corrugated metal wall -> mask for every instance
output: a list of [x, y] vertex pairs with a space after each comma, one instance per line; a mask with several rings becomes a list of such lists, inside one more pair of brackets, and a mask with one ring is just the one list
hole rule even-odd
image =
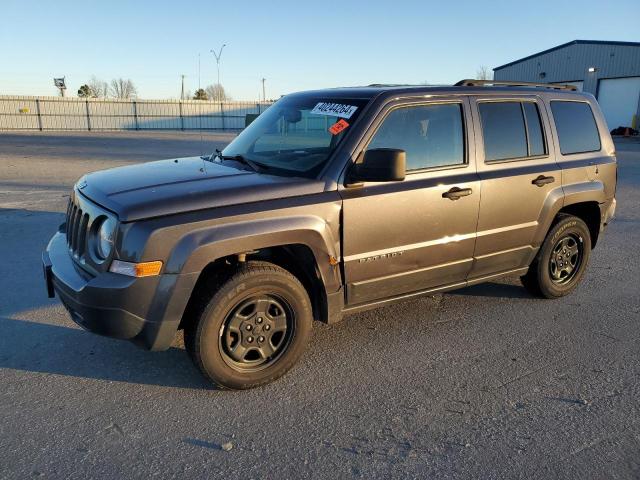
[[0, 130], [195, 130], [235, 130], [245, 128], [245, 115], [262, 113], [272, 103], [266, 102], [216, 102], [192, 100], [132, 100], [13, 96], [0, 96]]
[[[640, 46], [590, 43], [573, 43], [563, 47], [546, 53], [542, 53], [510, 65], [494, 70], [494, 79], [499, 80], [530, 81], [537, 82], [553, 83], [573, 81], [583, 81], [583, 91], [597, 95], [598, 80], [602, 78], [612, 78], [634, 76], [640, 76]], [[589, 67], [594, 67], [598, 70], [592, 73], [588, 72]]]
[[[627, 44], [612, 42], [574, 41], [547, 51], [542, 52], [494, 69], [494, 80], [503, 80], [540, 82], [547, 83], [582, 82], [582, 91], [590, 93], [598, 98], [598, 90], [601, 80], [630, 77], [640, 77], [640, 44]], [[624, 126], [633, 126], [637, 128], [640, 117], [640, 98], [631, 98], [623, 100], [629, 102], [636, 113], [630, 120], [624, 122]], [[591, 67], [595, 68], [595, 72], [588, 72]], [[606, 120], [616, 123], [610, 117]], [[610, 125], [612, 129], [618, 125]]]

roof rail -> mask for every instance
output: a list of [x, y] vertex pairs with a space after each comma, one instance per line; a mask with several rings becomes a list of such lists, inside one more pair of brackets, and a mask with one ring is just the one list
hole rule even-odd
[[515, 86], [538, 87], [562, 90], [577, 91], [577, 87], [573, 85], [563, 84], [538, 83], [532, 82], [505, 81], [495, 80], [486, 80], [464, 79], [454, 84], [454, 86], [484, 86], [488, 85], [497, 86]]
[[405, 84], [390, 84], [378, 83], [375, 83], [367, 85], [367, 87], [404, 87], [413, 86], [415, 85]]

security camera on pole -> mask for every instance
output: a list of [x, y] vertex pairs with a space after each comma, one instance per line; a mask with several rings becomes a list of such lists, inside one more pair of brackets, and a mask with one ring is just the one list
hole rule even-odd
[[60, 77], [62, 78], [54, 78], [54, 85], [59, 89], [61, 98], [62, 97], [66, 96], [65, 95], [66, 86], [65, 77]]

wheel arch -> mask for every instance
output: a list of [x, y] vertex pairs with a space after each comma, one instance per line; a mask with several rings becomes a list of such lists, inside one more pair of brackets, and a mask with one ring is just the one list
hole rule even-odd
[[585, 221], [589, 229], [593, 249], [599, 236], [601, 219], [600, 204], [606, 201], [606, 197], [603, 183], [599, 181], [592, 182], [582, 182], [566, 185], [559, 189], [553, 190], [554, 194], [547, 197], [539, 222], [540, 227], [535, 239], [535, 246], [541, 245], [549, 231], [557, 221], [560, 214], [571, 214]]
[[194, 311], [198, 308], [201, 299], [209, 296], [237, 271], [240, 265], [246, 261], [255, 260], [265, 261], [278, 266], [289, 272], [298, 279], [305, 289], [311, 302], [314, 319], [327, 323], [329, 316], [328, 296], [314, 253], [308, 245], [302, 244], [285, 244], [266, 247], [246, 253], [235, 253], [210, 261], [201, 271], [189, 299], [180, 323], [180, 328], [184, 328], [192, 319]]
[[591, 240], [591, 249], [595, 248], [599, 235], [600, 230], [601, 214], [599, 203], [596, 201], [587, 201], [583, 202], [575, 203], [563, 206], [556, 216], [557, 219], [560, 214], [565, 214], [572, 215], [583, 220], [589, 229]]

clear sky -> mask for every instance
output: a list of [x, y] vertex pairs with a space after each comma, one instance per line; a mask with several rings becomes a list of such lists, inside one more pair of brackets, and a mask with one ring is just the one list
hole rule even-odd
[[193, 92], [198, 88], [198, 54], [201, 54], [200, 84], [204, 87], [216, 81], [215, 60], [210, 50], [226, 42], [221, 61], [221, 83], [234, 99], [256, 100], [261, 93], [260, 79], [265, 76], [268, 99], [303, 89], [376, 83], [451, 83], [463, 78], [474, 77], [480, 65], [494, 67], [574, 39], [640, 41], [638, 0], [596, 1], [446, 1], [307, 1], [262, 1], [138, 0], [64, 1], [0, 0], [0, 94], [56, 95], [52, 77], [66, 75], [69, 95], [94, 75], [103, 80], [121, 77], [133, 79], [141, 98], [180, 98], [180, 74], [186, 74], [186, 88]]

